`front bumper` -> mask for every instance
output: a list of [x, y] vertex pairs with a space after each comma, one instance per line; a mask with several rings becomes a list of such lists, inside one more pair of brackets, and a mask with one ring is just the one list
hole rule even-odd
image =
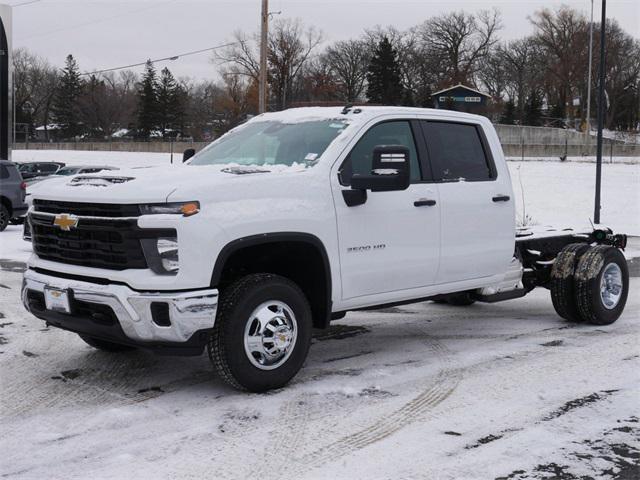
[[[125, 285], [92, 283], [87, 281], [59, 277], [29, 269], [25, 272], [22, 290], [22, 300], [25, 308], [37, 317], [54, 326], [116, 343], [126, 344], [154, 350], [158, 353], [196, 355], [201, 353], [215, 322], [218, 299], [218, 289], [207, 289], [185, 292], [138, 292]], [[44, 291], [46, 286], [69, 290], [71, 299], [71, 314], [47, 310], [44, 304]]]

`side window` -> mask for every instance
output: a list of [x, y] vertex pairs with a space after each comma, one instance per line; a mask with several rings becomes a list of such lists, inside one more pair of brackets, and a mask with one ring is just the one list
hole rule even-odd
[[6, 179], [10, 177], [10, 173], [9, 170], [6, 165], [0, 165], [0, 179]]
[[483, 181], [492, 180], [495, 176], [486, 155], [480, 135], [476, 126], [468, 124], [445, 122], [423, 122], [430, 160], [432, 164], [435, 181], [456, 181], [462, 179], [469, 181]]
[[340, 181], [342, 185], [349, 185], [351, 177], [354, 173], [363, 174], [370, 174], [372, 169], [373, 151], [375, 146], [384, 145], [402, 145], [408, 147], [410, 152], [410, 175], [412, 183], [420, 181], [421, 176], [416, 147], [411, 127], [409, 121], [401, 120], [403, 121], [391, 121], [378, 124], [370, 128], [360, 139], [351, 151], [340, 169]]
[[59, 168], [57, 164], [40, 164], [38, 170], [38, 171], [43, 172], [54, 172], [58, 170]]

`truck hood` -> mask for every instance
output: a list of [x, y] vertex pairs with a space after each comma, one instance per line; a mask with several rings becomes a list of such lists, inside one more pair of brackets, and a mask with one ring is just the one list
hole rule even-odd
[[195, 197], [188, 200], [200, 200], [196, 196], [206, 192], [213, 192], [218, 187], [236, 187], [258, 183], [271, 182], [276, 177], [309, 170], [303, 165], [284, 166], [280, 165], [264, 166], [212, 165], [202, 166], [176, 165], [170, 166], [123, 169], [113, 172], [103, 172], [92, 174], [84, 174], [39, 182], [28, 189], [33, 199], [101, 203], [158, 203], [168, 201], [170, 197]]

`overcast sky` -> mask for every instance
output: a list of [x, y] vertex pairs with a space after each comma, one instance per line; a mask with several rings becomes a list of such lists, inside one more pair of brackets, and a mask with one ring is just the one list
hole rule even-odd
[[[0, 0], [1, 4], [19, 5], [13, 11], [13, 31], [14, 47], [25, 47], [60, 66], [68, 53], [74, 54], [83, 72], [120, 66], [214, 46], [231, 40], [234, 30], [254, 31], [259, 27], [260, 0]], [[447, 1], [411, 0], [270, 0], [270, 11], [281, 11], [282, 17], [298, 17], [305, 23], [322, 30], [327, 41], [357, 37], [364, 29], [379, 25], [392, 25], [401, 30], [422, 22], [431, 16], [460, 9], [471, 12], [495, 6], [501, 10], [504, 27], [500, 37], [508, 40], [526, 35], [533, 30], [527, 17], [542, 8], [566, 4], [589, 14], [590, 0], [511, 0], [451, 0]], [[215, 67], [210, 61], [211, 56], [210, 52], [163, 63], [178, 77], [215, 78]], [[626, 31], [640, 39], [640, 0], [608, 0], [607, 16], [616, 19]], [[594, 19], [600, 19], [600, 0], [595, 0]]]

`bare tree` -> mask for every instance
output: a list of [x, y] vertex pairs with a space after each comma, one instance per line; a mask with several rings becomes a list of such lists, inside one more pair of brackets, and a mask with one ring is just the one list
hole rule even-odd
[[25, 123], [31, 128], [40, 124], [45, 125], [45, 131], [49, 120], [51, 107], [58, 77], [57, 70], [45, 60], [40, 57], [29, 52], [25, 49], [20, 48], [13, 52], [13, 60], [15, 95], [14, 100], [17, 123]]
[[584, 75], [588, 58], [588, 22], [583, 14], [567, 6], [561, 6], [555, 11], [544, 9], [537, 12], [530, 19], [536, 29], [534, 40], [542, 50], [546, 60], [546, 69], [549, 88], [547, 92], [549, 102], [554, 104], [556, 115], [566, 115], [566, 105], [576, 94], [576, 87], [585, 80]]
[[270, 30], [268, 60], [269, 58], [269, 74], [272, 91], [277, 105], [282, 109], [286, 108], [288, 99], [292, 89], [293, 83], [300, 73], [303, 67], [313, 52], [322, 41], [322, 34], [312, 27], [305, 28], [299, 20], [283, 19], [275, 22]]
[[[268, 48], [268, 78], [270, 90], [276, 109], [284, 109], [290, 101], [294, 83], [302, 72], [305, 65], [322, 41], [322, 34], [313, 27], [305, 27], [299, 19], [280, 19], [272, 23], [269, 31]], [[223, 73], [225, 77], [230, 75], [243, 76], [257, 81], [259, 73], [258, 38], [257, 33], [248, 38], [243, 32], [237, 32], [235, 36], [237, 43], [215, 54], [214, 60], [224, 65]]]
[[481, 63], [498, 40], [497, 34], [501, 27], [500, 15], [498, 10], [488, 11], [484, 10], [474, 14], [461, 11], [442, 15], [429, 19], [418, 29], [426, 54], [437, 60], [443, 73], [442, 84], [461, 83], [475, 83], [475, 76]]
[[350, 40], [348, 41], [340, 41], [327, 48], [324, 58], [330, 69], [336, 84], [338, 94], [341, 100], [351, 103], [359, 100], [362, 96], [365, 88], [367, 68], [370, 56], [370, 51], [364, 41], [356, 40]]
[[505, 78], [505, 92], [514, 103], [516, 107], [517, 116], [521, 121], [524, 117], [524, 110], [526, 101], [532, 91], [540, 88], [543, 82], [544, 62], [535, 41], [530, 37], [526, 37], [498, 46], [495, 53], [504, 70]]
[[479, 80], [482, 84], [487, 93], [493, 97], [494, 101], [498, 101], [502, 100], [507, 90], [508, 78], [508, 72], [499, 48], [495, 48], [490, 51], [479, 67], [477, 75]]

